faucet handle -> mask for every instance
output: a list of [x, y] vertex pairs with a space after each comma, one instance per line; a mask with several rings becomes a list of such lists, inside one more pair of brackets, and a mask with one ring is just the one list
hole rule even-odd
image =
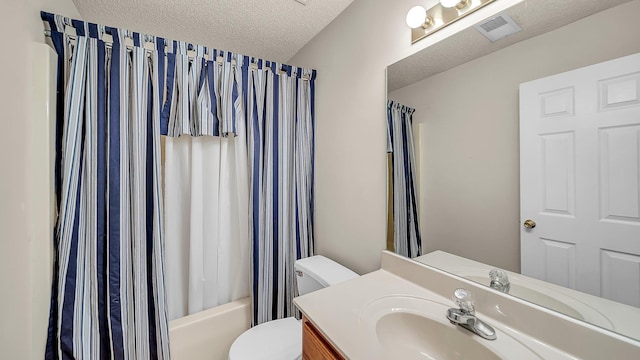
[[509, 282], [507, 273], [503, 270], [499, 269], [494, 269], [490, 270], [489, 275], [491, 279], [491, 281], [497, 281], [503, 284], [504, 284]]
[[490, 287], [496, 289], [500, 290], [504, 292], [508, 292], [510, 288], [510, 282], [507, 274], [504, 270], [498, 269], [493, 269], [489, 272], [490, 280]]
[[472, 293], [467, 290], [462, 288], [457, 288], [452, 295], [452, 299], [454, 302], [463, 313], [471, 315], [475, 314], [474, 303], [474, 299]]

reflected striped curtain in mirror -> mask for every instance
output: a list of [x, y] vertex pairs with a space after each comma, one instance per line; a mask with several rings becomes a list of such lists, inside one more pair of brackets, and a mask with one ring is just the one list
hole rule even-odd
[[390, 188], [392, 192], [393, 203], [388, 206], [393, 215], [393, 241], [394, 251], [398, 254], [412, 258], [421, 255], [421, 237], [418, 217], [417, 180], [412, 124], [412, 115], [416, 110], [388, 99], [387, 108], [387, 120], [388, 127], [387, 152], [391, 154], [390, 179], [394, 185]]

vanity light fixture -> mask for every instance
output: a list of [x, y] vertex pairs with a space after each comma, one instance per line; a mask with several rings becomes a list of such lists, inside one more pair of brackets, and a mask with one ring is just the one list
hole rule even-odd
[[408, 12], [406, 17], [406, 21], [407, 25], [411, 28], [417, 28], [422, 26], [425, 22], [427, 16], [425, 7], [419, 6], [413, 6]]
[[448, 8], [456, 7], [459, 11], [460, 10], [464, 8], [471, 3], [471, 0], [440, 0], [440, 3], [443, 7]]
[[421, 6], [415, 6], [411, 8], [407, 14], [406, 19], [407, 25], [412, 28], [411, 35], [412, 44], [443, 28], [489, 4], [497, 0], [440, 0], [437, 4], [428, 10]]

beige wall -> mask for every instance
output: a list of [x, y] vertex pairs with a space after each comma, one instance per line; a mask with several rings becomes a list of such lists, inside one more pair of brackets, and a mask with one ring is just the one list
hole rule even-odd
[[[0, 300], [0, 340], [1, 358], [18, 359], [43, 358], [41, 345], [46, 329], [33, 329], [32, 288], [31, 257], [31, 245], [36, 242], [45, 243], [51, 239], [35, 239], [33, 218], [38, 211], [31, 200], [35, 177], [41, 175], [31, 172], [36, 166], [34, 158], [47, 163], [49, 154], [42, 154], [39, 158], [32, 147], [34, 139], [31, 120], [32, 116], [31, 96], [33, 41], [43, 42], [42, 27], [39, 14], [41, 9], [79, 18], [78, 13], [71, 0], [3, 0], [0, 4], [0, 13], [4, 14], [0, 25], [3, 53], [0, 57], [0, 100], [2, 135], [0, 142], [0, 166], [2, 174], [0, 178], [0, 275], [0, 288], [3, 294]], [[39, 298], [35, 301], [40, 304], [47, 303], [46, 299]], [[47, 203], [50, 199], [44, 198], [42, 202]], [[33, 352], [33, 347], [41, 349]]]
[[443, 250], [514, 271], [520, 271], [519, 166], [519, 130], [518, 85], [524, 82], [630, 54], [640, 52], [640, 22], [636, 19], [640, 11], [640, 1], [634, 1], [581, 20], [543, 35], [524, 41], [393, 92], [389, 97], [416, 108], [414, 120], [423, 124], [421, 143], [423, 147], [421, 163], [424, 175], [421, 181], [422, 228], [426, 251]]
[[[490, 12], [494, 12], [520, 1], [516, 0], [499, 1], [444, 29], [415, 45], [410, 46], [410, 31], [404, 20], [408, 10], [417, 3], [413, 0], [355, 0], [348, 8], [288, 62], [318, 69], [316, 100], [316, 251], [332, 258], [359, 273], [365, 273], [379, 268], [380, 249], [385, 248], [386, 222], [386, 91], [385, 70], [387, 66], [488, 16]], [[423, 2], [426, 7], [436, 2], [432, 0]]]

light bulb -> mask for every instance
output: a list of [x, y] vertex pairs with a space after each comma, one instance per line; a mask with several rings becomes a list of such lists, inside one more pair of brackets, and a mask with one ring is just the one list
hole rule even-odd
[[426, 19], [426, 9], [421, 6], [415, 6], [410, 9], [407, 14], [406, 18], [406, 22], [409, 27], [413, 28], [417, 28], [423, 25]]
[[462, 1], [458, 0], [440, 0], [440, 3], [443, 7], [448, 8], [455, 7], [459, 3]]

